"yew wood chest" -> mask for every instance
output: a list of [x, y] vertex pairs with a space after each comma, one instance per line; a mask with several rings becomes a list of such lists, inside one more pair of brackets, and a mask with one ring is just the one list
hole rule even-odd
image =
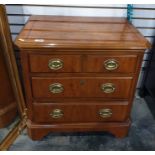
[[123, 137], [127, 135], [130, 124], [130, 113], [138, 77], [144, 52], [150, 45], [142, 35], [138, 32], [134, 26], [129, 23], [125, 18], [112, 18], [90, 17], [74, 17], [52, 16], [31, 16], [24, 28], [16, 39], [16, 44], [20, 51], [24, 82], [26, 100], [28, 111], [28, 121], [27, 123], [29, 136], [34, 140], [40, 139], [50, 132], [65, 132], [102, 131], [107, 131], [113, 134], [117, 137]]

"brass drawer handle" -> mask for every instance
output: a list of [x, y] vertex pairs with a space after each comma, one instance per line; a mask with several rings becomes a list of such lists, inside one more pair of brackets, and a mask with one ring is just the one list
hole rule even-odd
[[113, 93], [115, 90], [115, 85], [111, 83], [106, 83], [101, 85], [101, 90], [105, 93]]
[[104, 64], [105, 69], [111, 71], [112, 70], [116, 70], [117, 69], [119, 65], [117, 61], [114, 59], [109, 59], [105, 61]]
[[51, 59], [50, 61], [49, 59], [48, 67], [52, 70], [58, 70], [62, 68], [63, 66], [63, 61], [59, 59]]
[[62, 110], [60, 109], [54, 109], [50, 114], [51, 117], [55, 119], [63, 117], [63, 115], [64, 115]]
[[63, 85], [59, 83], [56, 83], [49, 85], [49, 91], [54, 94], [62, 93], [64, 90]]
[[112, 110], [110, 109], [100, 109], [99, 112], [100, 117], [104, 118], [108, 118], [112, 116]]

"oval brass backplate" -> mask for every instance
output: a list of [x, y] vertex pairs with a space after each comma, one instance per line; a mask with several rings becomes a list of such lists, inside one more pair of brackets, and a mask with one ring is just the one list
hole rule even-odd
[[115, 70], [119, 67], [118, 61], [114, 59], [109, 59], [105, 61], [104, 64], [105, 69], [110, 71]]
[[112, 115], [112, 111], [113, 110], [109, 109], [105, 108], [107, 109], [100, 109], [99, 112], [100, 117], [105, 118], [111, 117]]
[[63, 61], [60, 59], [54, 58], [56, 59], [53, 59], [49, 60], [48, 67], [52, 70], [58, 70], [62, 68], [63, 66]]
[[62, 110], [60, 109], [54, 109], [50, 114], [51, 117], [55, 119], [63, 117], [63, 115], [64, 115]]
[[105, 93], [113, 93], [115, 90], [115, 85], [112, 83], [106, 83], [101, 85], [101, 90]]
[[64, 88], [62, 84], [58, 83], [54, 83], [50, 85], [49, 86], [49, 91], [54, 94], [62, 93], [64, 90]]

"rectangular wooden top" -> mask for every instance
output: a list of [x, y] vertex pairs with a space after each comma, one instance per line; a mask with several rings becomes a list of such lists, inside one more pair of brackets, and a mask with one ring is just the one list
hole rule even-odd
[[149, 43], [137, 30], [137, 29], [124, 18], [120, 18], [114, 17], [111, 18], [107, 17], [86, 17], [52, 16], [31, 16], [29, 20], [17, 38], [15, 43], [18, 47], [22, 49], [43, 48], [63, 48], [86, 49], [145, 49], [150, 47]]

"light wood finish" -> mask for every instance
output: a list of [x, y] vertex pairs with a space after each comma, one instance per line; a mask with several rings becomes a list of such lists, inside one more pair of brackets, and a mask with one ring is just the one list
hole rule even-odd
[[[72, 55], [68, 54], [64, 55], [56, 54], [51, 55], [45, 54], [44, 55], [40, 54], [36, 55], [37, 54], [33, 54], [29, 56], [30, 64], [30, 68], [31, 72], [51, 73], [52, 72], [67, 72], [100, 72], [111, 73], [109, 72], [116, 73], [131, 73], [135, 72], [136, 69], [137, 55], [115, 55], [111, 54], [103, 55], [89, 55], [85, 54], [81, 55]], [[48, 66], [50, 60], [53, 60], [56, 59], [62, 60], [63, 64], [63, 66], [61, 69], [55, 70], [50, 69]], [[104, 63], [105, 61], [113, 59], [114, 61], [115, 59], [118, 63], [118, 68], [114, 70], [110, 71], [105, 68]], [[128, 64], [131, 64], [129, 67]], [[125, 69], [128, 67], [128, 70]]]
[[[30, 55], [30, 64], [31, 72], [81, 72], [81, 56], [79, 55]], [[52, 60], [56, 60], [54, 59], [58, 59], [62, 61], [63, 63], [63, 65], [61, 69], [55, 70], [50, 69], [48, 65], [49, 65], [49, 61]]]
[[[108, 54], [110, 55], [90, 55], [86, 57], [86, 61], [84, 61], [85, 65], [84, 64], [85, 70], [84, 68], [85, 72], [97, 72], [114, 73], [134, 73], [136, 70], [137, 55], [114, 55]], [[118, 63], [118, 67], [116, 69], [112, 70], [107, 70], [105, 66], [105, 62], [109, 60], [113, 60], [117, 62]], [[127, 68], [129, 69], [126, 69]]]
[[24, 49], [33, 48], [40, 48], [44, 47], [49, 48], [79, 48], [90, 49], [94, 48], [101, 49], [144, 49], [150, 45], [143, 36], [130, 24], [124, 19], [119, 18], [93, 17], [65, 17], [57, 16], [53, 17], [47, 16], [32, 16], [29, 21], [29, 22], [25, 27], [18, 37], [17, 36], [16, 43], [20, 48]]
[[3, 53], [7, 68], [8, 73], [15, 99], [16, 102], [18, 107], [18, 111], [21, 118], [21, 121], [19, 122], [19, 126], [14, 127], [10, 132], [6, 138], [0, 143], [0, 150], [5, 150], [9, 148], [9, 147], [13, 142], [19, 134], [19, 131], [21, 131], [24, 129], [26, 122], [26, 110], [25, 103], [22, 90], [21, 88], [21, 84], [19, 78], [18, 71], [14, 54], [12, 43], [9, 26], [8, 23], [8, 19], [7, 19], [5, 7], [2, 5], [0, 5], [0, 36], [1, 44], [0, 42], [1, 48], [1, 52]]
[[[45, 98], [45, 100], [50, 97], [51, 99], [54, 98], [58, 98], [65, 97], [63, 98], [76, 97], [81, 97], [79, 98], [86, 97], [101, 97], [107, 99], [105, 98], [121, 99], [125, 99], [129, 98], [129, 96], [131, 89], [132, 77], [65, 77], [47, 78], [33, 77], [32, 80], [32, 91], [34, 99]], [[49, 86], [55, 83], [60, 83], [64, 87], [64, 91], [61, 93], [54, 94], [49, 91]], [[103, 84], [107, 84], [105, 83], [111, 83], [113, 84], [115, 88], [114, 92], [110, 93], [105, 93], [101, 88]], [[127, 88], [125, 89], [124, 90], [124, 85]]]
[[[67, 123], [90, 122], [96, 122], [115, 121], [125, 121], [127, 118], [127, 113], [128, 103], [126, 102], [95, 102], [97, 101], [91, 102], [84, 102], [80, 101], [82, 102], [60, 103], [37, 103], [33, 105], [33, 122], [42, 123]], [[63, 114], [64, 115], [60, 118], [53, 118], [51, 115], [51, 114], [54, 109], [58, 109], [62, 110]], [[102, 109], [110, 109], [110, 110], [112, 114], [104, 118], [99, 114], [99, 111]]]
[[[32, 16], [19, 35], [16, 40], [16, 45], [20, 52], [23, 71], [24, 82], [28, 111], [28, 132], [30, 137], [34, 140], [40, 139], [50, 132], [55, 132], [59, 131], [63, 132], [72, 131], [108, 131], [112, 133], [117, 137], [122, 137], [126, 136], [130, 125], [130, 114], [137, 81], [145, 48], [151, 47], [145, 39], [136, 29], [123, 18], [77, 17], [43, 16]], [[50, 60], [55, 58], [63, 61], [63, 65], [56, 62], [56, 68], [62, 66], [57, 70], [51, 70], [48, 65]]]
[[51, 132], [82, 132], [99, 131], [107, 131], [111, 133], [117, 137], [118, 138], [122, 138], [128, 135], [128, 131], [131, 123], [130, 120], [128, 120], [125, 122], [121, 123], [117, 122], [113, 123], [109, 122], [110, 123], [81, 123], [57, 124], [41, 124], [37, 123], [37, 124], [28, 120], [27, 124], [28, 128], [28, 133], [30, 137], [32, 140], [36, 140], [40, 139], [44, 136], [50, 133]]

